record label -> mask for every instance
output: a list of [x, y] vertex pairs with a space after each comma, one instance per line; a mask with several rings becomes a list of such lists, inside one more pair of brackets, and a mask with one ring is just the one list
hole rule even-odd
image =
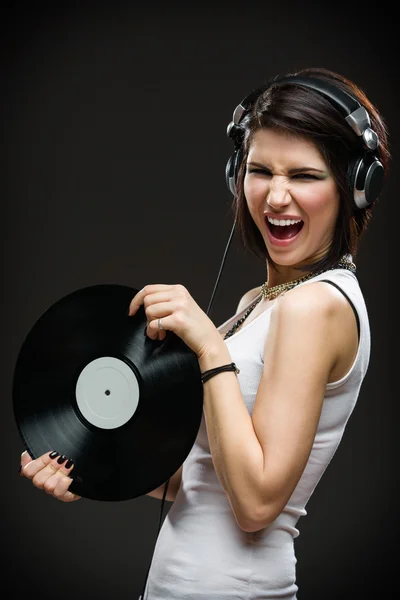
[[77, 381], [75, 394], [78, 408], [87, 421], [96, 426], [103, 429], [110, 429], [120, 427], [129, 421], [135, 413], [139, 400], [139, 384], [134, 372], [122, 360], [111, 357], [101, 357], [94, 360], [84, 367], [79, 376]]

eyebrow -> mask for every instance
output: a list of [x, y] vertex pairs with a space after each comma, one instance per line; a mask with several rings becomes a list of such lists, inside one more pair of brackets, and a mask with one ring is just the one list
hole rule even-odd
[[[320, 173], [324, 173], [326, 171], [311, 167], [296, 167], [298, 168], [293, 168], [288, 170], [288, 174], [290, 175], [295, 173], [299, 173], [308, 172], [312, 171]], [[256, 166], [264, 169], [271, 170], [270, 168], [260, 163], [256, 162], [249, 162], [248, 165]]]

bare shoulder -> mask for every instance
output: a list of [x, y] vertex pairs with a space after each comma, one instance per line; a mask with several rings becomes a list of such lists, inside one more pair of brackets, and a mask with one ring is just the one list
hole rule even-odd
[[260, 292], [260, 286], [251, 289], [242, 296], [238, 304], [236, 311], [238, 313], [243, 310], [244, 307], [253, 301], [257, 297]]
[[321, 281], [315, 281], [298, 287], [291, 290], [282, 296], [276, 305], [277, 311], [281, 314], [288, 312], [294, 316], [327, 317], [338, 317], [345, 314], [352, 314], [353, 311], [347, 299], [336, 287]]
[[280, 348], [282, 356], [287, 356], [291, 347], [298, 345], [305, 366], [306, 357], [312, 357], [314, 373], [318, 373], [318, 364], [321, 373], [325, 373], [326, 366], [329, 370], [327, 382], [338, 381], [348, 372], [355, 359], [358, 348], [358, 336], [357, 321], [352, 307], [341, 291], [328, 283], [320, 281], [316, 281], [292, 289], [284, 294], [275, 305], [271, 313], [271, 326], [269, 342], [265, 349], [266, 354], [271, 347]]
[[345, 296], [335, 287], [326, 282], [316, 281], [292, 289], [279, 298], [271, 313], [271, 321], [277, 333], [292, 335], [295, 331], [304, 338], [324, 341], [329, 340], [331, 348], [336, 347], [337, 352], [343, 352], [343, 341], [347, 340], [350, 353], [352, 347], [357, 343], [357, 324], [353, 309]]

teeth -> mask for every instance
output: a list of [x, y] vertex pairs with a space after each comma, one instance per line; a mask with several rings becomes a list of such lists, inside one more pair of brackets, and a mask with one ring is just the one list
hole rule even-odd
[[295, 220], [288, 219], [286, 220], [280, 220], [268, 217], [267, 217], [269, 222], [274, 225], [282, 226], [293, 225], [301, 222], [302, 221], [301, 219]]

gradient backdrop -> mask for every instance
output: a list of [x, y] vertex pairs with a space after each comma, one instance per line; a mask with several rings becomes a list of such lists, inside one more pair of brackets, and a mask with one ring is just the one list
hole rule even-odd
[[[141, 7], [133, 3], [108, 3], [108, 7], [70, 3], [63, 10], [47, 4], [9, 7], [2, 20], [1, 84], [2, 164], [2, 338], [3, 342], [1, 424], [1, 539], [3, 586], [9, 585], [8, 598], [30, 598], [35, 591], [42, 600], [138, 598], [156, 539], [160, 502], [147, 496], [120, 503], [104, 503], [85, 500], [66, 505], [46, 496], [17, 474], [22, 446], [13, 419], [11, 389], [13, 369], [23, 339], [40, 314], [59, 298], [79, 288], [100, 283], [117, 283], [139, 288], [148, 283], [183, 283], [206, 311], [232, 225], [230, 208], [231, 198], [225, 184], [224, 169], [232, 148], [225, 131], [235, 106], [252, 89], [273, 75], [307, 66], [322, 66], [336, 70], [356, 81], [385, 115], [391, 135], [393, 166], [383, 195], [360, 250], [358, 274], [370, 312], [373, 345], [369, 372], [340, 447], [308, 505], [308, 515], [299, 521], [300, 535], [297, 541], [299, 600], [352, 600], [370, 593], [376, 599], [392, 597], [396, 584], [398, 464], [396, 376], [393, 341], [398, 335], [395, 283], [397, 279], [398, 173], [399, 124], [398, 119], [397, 35], [393, 16], [381, 1], [374, 9], [330, 3], [254, 3], [217, 7], [189, 4]], [[264, 265], [244, 252], [236, 238], [231, 246], [211, 314], [217, 325], [230, 316], [241, 294], [264, 281]]]

